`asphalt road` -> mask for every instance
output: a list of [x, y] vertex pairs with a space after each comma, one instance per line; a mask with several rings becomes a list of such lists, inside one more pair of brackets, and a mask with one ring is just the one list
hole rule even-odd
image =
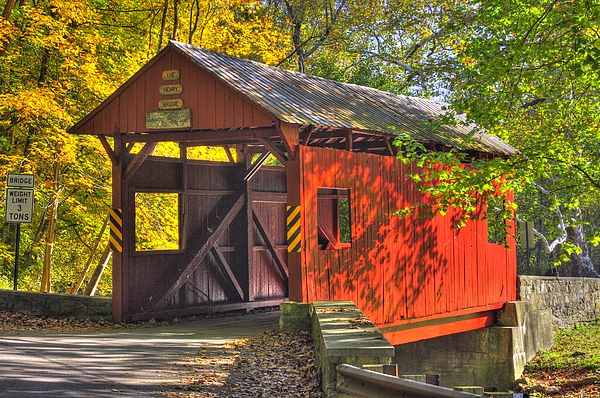
[[253, 336], [267, 330], [278, 329], [279, 312], [262, 313], [210, 319], [176, 325], [80, 333], [48, 333], [25, 336], [0, 336], [0, 397], [122, 397], [159, 396], [158, 391], [174, 391], [174, 385], [180, 380], [180, 376], [172, 367], [177, 364], [183, 364], [186, 354], [193, 354], [202, 348], [217, 347], [229, 340]]

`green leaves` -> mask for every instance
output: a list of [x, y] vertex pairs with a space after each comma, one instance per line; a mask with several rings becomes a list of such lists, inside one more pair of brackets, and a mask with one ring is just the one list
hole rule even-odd
[[486, 203], [494, 198], [503, 198], [505, 204], [500, 211], [502, 217], [506, 219], [512, 219], [516, 208], [515, 204], [506, 199], [509, 191], [515, 187], [508, 178], [512, 173], [513, 165], [510, 159], [495, 158], [490, 160], [484, 160], [468, 158], [466, 153], [455, 149], [444, 152], [429, 151], [421, 144], [404, 135], [395, 142], [401, 147], [399, 157], [406, 163], [413, 162], [418, 167], [418, 171], [409, 176], [416, 184], [417, 189], [425, 195], [423, 200], [416, 202], [411, 207], [400, 210], [396, 214], [402, 216], [410, 214], [425, 215], [432, 217], [437, 214], [445, 216], [449, 209], [459, 209], [461, 214], [454, 227], [463, 227], [469, 219], [482, 219], [487, 217], [483, 210]]

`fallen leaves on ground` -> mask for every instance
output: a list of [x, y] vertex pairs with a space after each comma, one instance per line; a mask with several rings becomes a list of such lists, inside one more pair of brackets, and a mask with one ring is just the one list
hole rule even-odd
[[276, 331], [268, 331], [251, 338], [231, 341], [223, 345], [202, 348], [193, 356], [188, 357], [186, 363], [179, 370], [182, 376], [181, 384], [176, 387], [183, 392], [162, 392], [166, 396], [180, 398], [197, 398], [228, 397], [232, 398], [253, 397], [306, 397], [314, 398], [325, 397], [321, 391], [315, 362], [314, 345], [309, 333], [287, 334]]
[[21, 313], [6, 311], [0, 311], [0, 335], [20, 335], [29, 333], [50, 332], [82, 332], [102, 330], [110, 330], [126, 328], [143, 327], [152, 327], [162, 324], [153, 320], [148, 322], [132, 324], [116, 324], [102, 319], [95, 321], [71, 318], [60, 319], [51, 317], [28, 315]]
[[572, 329], [559, 331], [555, 336], [553, 346], [550, 350], [541, 352], [528, 363], [525, 368], [524, 378], [520, 380], [517, 387], [536, 397], [560, 397], [577, 398], [600, 397], [600, 324], [595, 323], [587, 325], [579, 326]]
[[585, 369], [563, 369], [550, 372], [533, 372], [525, 373], [523, 378], [520, 384], [523, 391], [530, 392], [533, 396], [542, 397], [552, 397], [557, 396], [573, 398], [577, 398], [600, 397], [600, 391], [599, 374]]

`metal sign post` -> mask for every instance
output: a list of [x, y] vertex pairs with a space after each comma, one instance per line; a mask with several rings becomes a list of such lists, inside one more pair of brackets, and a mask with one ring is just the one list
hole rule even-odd
[[23, 174], [8, 174], [7, 179], [5, 221], [8, 223], [16, 223], [15, 242], [15, 260], [13, 277], [14, 277], [13, 289], [17, 290], [19, 256], [20, 242], [20, 227], [21, 223], [31, 223], [33, 218], [34, 200], [34, 176]]

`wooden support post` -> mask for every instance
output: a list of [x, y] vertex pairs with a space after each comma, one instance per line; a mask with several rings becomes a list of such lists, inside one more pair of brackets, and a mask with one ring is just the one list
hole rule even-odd
[[303, 164], [302, 147], [299, 145], [297, 156], [292, 160], [285, 162], [286, 174], [287, 198], [287, 206], [300, 206], [301, 239], [302, 249], [300, 252], [287, 252], [288, 261], [287, 264], [289, 273], [288, 288], [290, 301], [304, 302], [308, 300], [305, 281], [304, 261], [305, 256], [304, 227], [304, 218], [303, 214], [305, 210], [303, 207]]
[[[130, 248], [126, 245], [125, 232], [126, 232], [125, 225], [125, 214], [123, 214], [123, 245], [122, 252], [113, 252], [113, 276], [112, 287], [113, 319], [115, 323], [120, 323], [124, 321], [126, 302], [126, 282], [123, 271], [125, 266], [127, 265], [123, 255]], [[115, 162], [112, 169], [112, 208], [121, 209], [127, 211], [124, 197], [127, 191], [127, 184], [123, 177], [124, 169], [124, 159], [126, 152], [122, 138], [122, 134], [115, 130], [114, 139], [114, 154]]]
[[353, 149], [353, 134], [352, 130], [348, 130], [346, 134], [346, 150], [348, 151], [352, 151]]
[[254, 241], [253, 229], [251, 221], [253, 195], [251, 179], [245, 179], [248, 174], [248, 170], [251, 169], [251, 163], [254, 153], [248, 151], [248, 148], [241, 145], [236, 145], [236, 161], [238, 165], [238, 169], [235, 175], [236, 180], [240, 180], [240, 188], [244, 194], [246, 199], [243, 212], [240, 214], [241, 224], [239, 228], [232, 231], [232, 236], [234, 240], [236, 248], [240, 254], [239, 260], [242, 265], [238, 269], [238, 280], [243, 292], [243, 301], [247, 302], [254, 301], [255, 293], [252, 282], [254, 273], [254, 253], [253, 249]]
[[252, 179], [246, 179], [248, 172], [252, 170], [252, 163], [251, 165], [252, 156], [247, 156], [242, 159], [243, 163], [240, 164], [243, 165], [241, 170], [243, 177], [246, 200], [244, 219], [245, 233], [242, 239], [246, 250], [245, 254], [247, 267], [245, 271], [244, 288], [246, 296], [244, 299], [249, 302], [254, 301], [256, 294], [254, 284], [255, 277], [254, 256], [254, 233], [252, 217], [253, 209], [253, 198]]

